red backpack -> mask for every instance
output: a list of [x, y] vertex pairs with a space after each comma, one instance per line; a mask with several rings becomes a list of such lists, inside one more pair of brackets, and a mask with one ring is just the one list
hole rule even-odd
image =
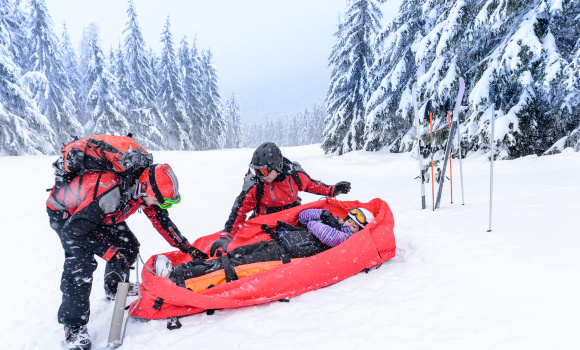
[[153, 156], [142, 148], [138, 143], [133, 140], [130, 133], [129, 136], [95, 135], [75, 140], [65, 145], [61, 150], [61, 155], [53, 164], [55, 171], [55, 187], [58, 188], [66, 185], [75, 177], [89, 171], [102, 171], [116, 173], [119, 177], [119, 181], [125, 195], [133, 182], [141, 173], [153, 163]]

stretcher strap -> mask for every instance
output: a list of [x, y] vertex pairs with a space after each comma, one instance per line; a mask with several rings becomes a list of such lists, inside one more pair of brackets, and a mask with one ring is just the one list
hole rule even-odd
[[230, 260], [227, 254], [220, 257], [219, 258], [220, 261], [224, 269], [226, 280], [226, 282], [230, 282], [236, 280], [239, 278], [235, 270], [233, 265]]
[[291, 261], [290, 256], [285, 246], [283, 245], [277, 232], [276, 232], [264, 224], [260, 228], [271, 237], [273, 241], [275, 241], [277, 245], [277, 249], [283, 263], [284, 264], [290, 263]]

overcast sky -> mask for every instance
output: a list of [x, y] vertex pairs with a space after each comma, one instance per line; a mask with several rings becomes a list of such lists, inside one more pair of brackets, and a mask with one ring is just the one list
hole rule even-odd
[[[338, 21], [339, 14], [344, 12], [347, 0], [163, 0], [135, 0], [138, 19], [147, 46], [159, 53], [161, 49], [160, 36], [167, 17], [169, 16], [176, 49], [182, 38], [187, 35], [189, 44], [196, 35], [199, 49], [211, 49], [219, 77], [219, 85], [224, 103], [233, 92], [237, 93], [243, 120], [254, 121], [268, 116], [275, 117], [286, 114], [293, 114], [324, 100], [329, 82], [328, 57], [335, 42], [334, 34]], [[123, 42], [123, 33], [127, 19], [128, 0], [45, 0], [55, 26], [55, 31], [60, 36], [65, 21], [74, 46], [78, 46], [83, 30], [90, 22], [98, 23], [104, 52], [108, 55], [110, 49]], [[383, 7], [384, 24], [392, 19], [401, 0], [390, 0]]]

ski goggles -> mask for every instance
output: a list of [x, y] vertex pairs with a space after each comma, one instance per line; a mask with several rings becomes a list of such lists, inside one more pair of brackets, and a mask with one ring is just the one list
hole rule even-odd
[[163, 204], [158, 202], [158, 206], [162, 209], [168, 209], [172, 207], [172, 205], [177, 204], [181, 202], [181, 196], [179, 193], [176, 197], [172, 198], [164, 198]]
[[[157, 197], [158, 202], [158, 206], [162, 209], [168, 209], [172, 207], [172, 205], [177, 204], [181, 202], [181, 196], [179, 193], [176, 197], [172, 198], [162, 198], [161, 202]], [[147, 187], [145, 183], [142, 183], [138, 188], [137, 195], [138, 197], [142, 197], [147, 195], [146, 191]]]
[[262, 177], [268, 176], [268, 175], [270, 172], [270, 170], [266, 168], [254, 168], [250, 167], [250, 172], [255, 175]]
[[363, 227], [367, 225], [368, 223], [364, 214], [360, 209], [356, 208], [354, 209], [353, 209], [348, 213], [348, 217], [352, 219], [358, 223], [356, 224], [358, 224]]

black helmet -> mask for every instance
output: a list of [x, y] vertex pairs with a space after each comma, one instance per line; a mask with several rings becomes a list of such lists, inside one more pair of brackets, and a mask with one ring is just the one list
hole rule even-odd
[[270, 142], [266, 142], [257, 147], [253, 154], [251, 162], [249, 166], [254, 169], [262, 169], [275, 170], [279, 173], [283, 172], [282, 171], [283, 165], [283, 157], [281, 151], [276, 144]]

